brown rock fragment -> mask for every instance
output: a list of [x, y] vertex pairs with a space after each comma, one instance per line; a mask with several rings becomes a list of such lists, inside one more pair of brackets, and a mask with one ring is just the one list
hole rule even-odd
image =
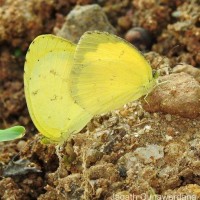
[[0, 186], [0, 199], [5, 200], [18, 199], [22, 199], [23, 197], [26, 198], [23, 190], [19, 188], [17, 184], [9, 177], [7, 178], [6, 178], [2, 180], [1, 179]]
[[166, 76], [160, 78], [160, 83], [151, 94], [150, 93], [144, 102], [143, 100], [143, 106], [146, 111], [153, 112], [161, 112], [180, 115], [180, 116], [190, 118], [195, 118], [200, 115], [200, 86], [198, 81], [194, 78], [188, 74], [181, 72], [182, 73], [166, 75]]
[[192, 76], [199, 82], [200, 82], [200, 71], [199, 69], [192, 66], [193, 65], [183, 64], [179, 64], [173, 68], [173, 72], [176, 73], [184, 72], [191, 75]]
[[117, 171], [113, 165], [111, 164], [102, 164], [104, 165], [100, 165], [92, 166], [88, 171], [88, 176], [90, 180], [100, 179], [101, 178], [108, 179], [112, 181], [117, 181], [119, 179], [119, 175]]
[[81, 175], [77, 173], [78, 174], [73, 174], [66, 177], [60, 180], [58, 187], [60, 189], [66, 193], [68, 193], [67, 197], [70, 199], [76, 198], [79, 199], [81, 195], [82, 195], [84, 190], [81, 186], [81, 184], [83, 180], [82, 181], [82, 177]]

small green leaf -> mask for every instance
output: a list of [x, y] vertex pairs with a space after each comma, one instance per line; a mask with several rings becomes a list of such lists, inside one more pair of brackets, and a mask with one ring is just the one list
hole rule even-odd
[[4, 130], [0, 130], [0, 142], [4, 141], [8, 141], [20, 138], [24, 136], [25, 132], [25, 128], [22, 126], [15, 126]]

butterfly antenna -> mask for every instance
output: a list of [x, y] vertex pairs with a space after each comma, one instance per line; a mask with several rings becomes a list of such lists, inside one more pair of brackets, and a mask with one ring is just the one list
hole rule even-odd
[[165, 58], [170, 57], [174, 54], [176, 49], [178, 49], [178, 47], [183, 46], [179, 44], [177, 45], [176, 45], [169, 50], [166, 56], [163, 56], [162, 58], [155, 67], [157, 69], [160, 64], [162, 63]]
[[179, 47], [184, 46], [179, 44], [177, 45], [176, 45], [170, 49], [168, 53], [167, 54], [168, 57], [170, 57], [175, 53], [175, 49], [176, 51]]

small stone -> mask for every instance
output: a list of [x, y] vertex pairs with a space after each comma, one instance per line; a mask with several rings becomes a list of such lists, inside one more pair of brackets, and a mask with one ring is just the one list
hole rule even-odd
[[152, 44], [152, 40], [151, 36], [149, 32], [143, 28], [139, 27], [135, 27], [131, 29], [126, 33], [125, 38], [128, 41], [134, 45], [139, 49], [143, 51], [147, 49], [151, 49], [150, 48]]
[[122, 109], [124, 110], [120, 110], [120, 112], [119, 112], [122, 117], [125, 117], [129, 115], [130, 113], [130, 111], [126, 109]]
[[147, 133], [152, 129], [150, 125], [146, 125], [144, 128], [145, 132], [147, 132]]
[[97, 30], [115, 34], [116, 32], [115, 28], [112, 26], [108, 20], [106, 15], [100, 6], [96, 4], [92, 4], [94, 5], [77, 6], [67, 15], [66, 20], [62, 27], [57, 33], [57, 35], [65, 38], [71, 41], [77, 43], [80, 38], [83, 34], [84, 32], [89, 31]]
[[148, 145], [145, 147], [141, 147], [137, 148], [134, 152], [135, 156], [144, 161], [144, 163], [150, 163], [156, 160], [164, 157], [164, 148], [162, 146], [151, 144], [152, 145]]
[[167, 127], [167, 131], [166, 129], [167, 135], [171, 136], [175, 136], [176, 134], [173, 128], [171, 127]]
[[172, 120], [172, 116], [170, 114], [166, 114], [165, 117], [166, 120], [170, 122]]
[[138, 131], [138, 135], [143, 135], [145, 133], [145, 129], [141, 129]]
[[88, 177], [90, 180], [94, 180], [102, 178], [107, 179], [108, 179], [114, 182], [118, 180], [119, 180], [120, 177], [118, 171], [113, 164], [109, 163], [110, 164], [104, 164], [92, 166], [89, 168], [87, 174], [88, 172]]
[[173, 73], [177, 73], [184, 72], [192, 76], [199, 82], [200, 82], [200, 71], [199, 69], [192, 66], [193, 65], [189, 65], [187, 64], [184, 63], [176, 65], [173, 69]]
[[164, 136], [166, 137], [166, 140], [167, 142], [173, 139], [173, 137], [168, 135]]
[[17, 147], [18, 151], [23, 151], [21, 150], [25, 147], [26, 143], [24, 140], [20, 140], [17, 144]]
[[124, 166], [120, 165], [122, 166], [118, 166], [120, 167], [118, 168], [120, 177], [125, 178], [127, 177], [127, 170]]
[[118, 21], [118, 25], [124, 29], [126, 29], [126, 30], [130, 28], [132, 24], [132, 23], [129, 17], [127, 16], [123, 16], [119, 18]]
[[134, 136], [137, 137], [140, 135], [136, 132], [135, 134], [134, 132]]
[[94, 164], [99, 160], [100, 160], [103, 154], [103, 153], [95, 149], [90, 149], [86, 151], [86, 157], [85, 155], [86, 159], [85, 157], [86, 166], [88, 167], [93, 164]]
[[[183, 117], [190, 118], [195, 118], [200, 115], [200, 85], [198, 81], [193, 77], [186, 73], [182, 72], [180, 73], [167, 75], [162, 77], [160, 77], [161, 84], [152, 91], [147, 97], [146, 101], [143, 100], [143, 107], [146, 111], [151, 112], [162, 112], [170, 114], [176, 114]], [[147, 100], [148, 104], [146, 102]], [[168, 116], [167, 119], [169, 118]]]

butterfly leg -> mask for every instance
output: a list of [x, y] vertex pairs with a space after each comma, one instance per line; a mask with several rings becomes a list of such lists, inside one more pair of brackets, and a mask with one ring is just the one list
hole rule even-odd
[[147, 98], [149, 94], [150, 93], [147, 93], [144, 98], [144, 100], [148, 105], [149, 106], [150, 106], [147, 100]]

